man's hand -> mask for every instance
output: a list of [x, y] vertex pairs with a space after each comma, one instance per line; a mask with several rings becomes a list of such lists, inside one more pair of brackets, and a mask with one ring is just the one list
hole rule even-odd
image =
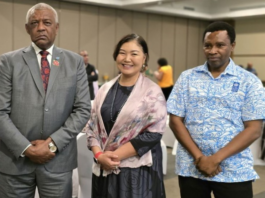
[[200, 158], [196, 159], [195, 163], [196, 167], [204, 176], [209, 177], [213, 177], [218, 174], [222, 171], [218, 161], [217, 160], [214, 156], [201, 156]]
[[52, 141], [51, 138], [46, 139], [48, 140], [36, 140], [31, 142], [32, 146], [28, 147], [26, 151], [24, 153], [25, 156], [29, 158], [32, 162], [40, 164], [44, 164], [48, 162], [55, 157], [55, 153], [52, 153], [49, 149], [48, 144]]
[[91, 71], [91, 75], [94, 76], [95, 74], [94, 70], [92, 73]]
[[37, 146], [44, 143], [46, 141], [44, 140], [35, 140], [30, 143], [34, 146]]

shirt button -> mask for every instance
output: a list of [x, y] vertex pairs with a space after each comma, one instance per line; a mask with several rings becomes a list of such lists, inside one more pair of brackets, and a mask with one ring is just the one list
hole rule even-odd
[[48, 112], [50, 110], [47, 108], [45, 108], [45, 111]]

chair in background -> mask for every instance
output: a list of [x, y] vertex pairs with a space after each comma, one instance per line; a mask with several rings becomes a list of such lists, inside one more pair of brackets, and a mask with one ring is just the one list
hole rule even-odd
[[162, 139], [167, 147], [169, 147], [173, 148], [175, 138], [174, 134], [170, 128], [169, 125], [169, 116], [167, 116], [166, 128], [164, 134], [163, 133]]
[[38, 188], [36, 186], [35, 194], [34, 198], [39, 198]]
[[77, 137], [78, 160], [78, 171], [79, 185], [78, 198], [91, 198], [91, 194], [92, 176], [92, 170], [93, 158], [93, 154], [89, 149], [88, 151], [87, 145], [86, 134], [84, 133], [79, 133], [79, 134]]
[[167, 148], [163, 140], [161, 140], [162, 155], [162, 161], [163, 159], [162, 163], [163, 169], [163, 174], [166, 175], [167, 171]]
[[78, 168], [74, 168], [76, 169], [73, 169], [72, 178], [72, 198], [78, 198], [79, 185], [78, 172]]
[[178, 142], [175, 138], [174, 145], [172, 151], [172, 155], [176, 155], [178, 143]]

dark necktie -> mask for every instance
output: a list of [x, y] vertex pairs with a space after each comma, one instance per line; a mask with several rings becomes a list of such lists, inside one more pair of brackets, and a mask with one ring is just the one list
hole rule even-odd
[[43, 85], [45, 92], [46, 93], [48, 85], [50, 70], [49, 63], [47, 59], [47, 55], [50, 53], [46, 51], [41, 51], [40, 53], [42, 57], [41, 58], [41, 78], [42, 76]]

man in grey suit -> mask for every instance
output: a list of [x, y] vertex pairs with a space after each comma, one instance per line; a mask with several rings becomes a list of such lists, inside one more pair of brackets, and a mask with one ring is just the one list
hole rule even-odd
[[89, 118], [90, 114], [90, 103], [89, 92], [87, 84], [87, 78], [82, 57], [74, 53], [54, 46], [54, 41], [58, 31], [59, 26], [57, 12], [50, 6], [43, 3], [39, 3], [29, 9], [26, 18], [26, 29], [32, 40], [32, 45], [22, 49], [4, 54], [0, 58], [0, 198], [30, 198], [34, 196], [36, 186], [37, 186], [41, 197], [55, 198], [67, 198], [72, 196], [72, 170], [77, 167], [77, 149], [76, 136], [82, 130]]

